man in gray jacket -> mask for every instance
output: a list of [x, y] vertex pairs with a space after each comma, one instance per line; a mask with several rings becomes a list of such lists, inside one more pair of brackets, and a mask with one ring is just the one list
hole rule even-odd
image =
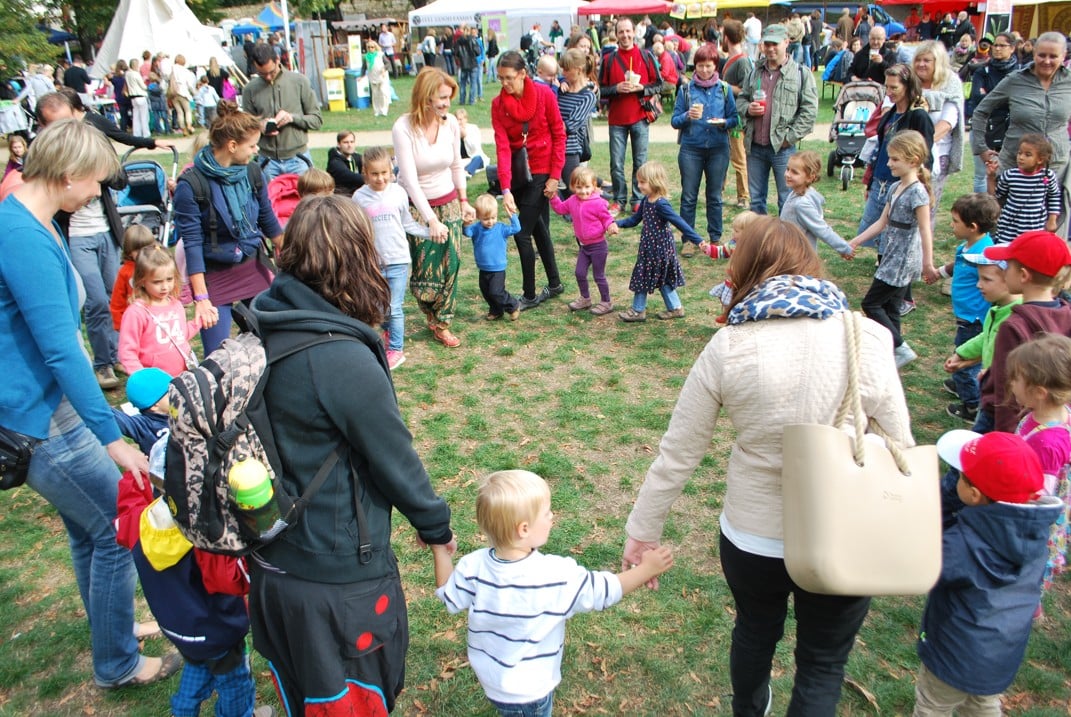
[[737, 104], [745, 131], [745, 143], [751, 210], [766, 215], [769, 174], [773, 170], [777, 188], [779, 208], [783, 206], [789, 191], [785, 178], [788, 159], [795, 151], [795, 146], [813, 130], [819, 104], [813, 74], [787, 56], [788, 36], [784, 25], [775, 24], [767, 27], [762, 36], [762, 57], [746, 76]]
[[255, 75], [245, 87], [242, 94], [242, 109], [261, 119], [262, 136], [259, 143], [260, 156], [267, 182], [283, 173], [303, 174], [313, 163], [307, 149], [308, 131], [320, 129], [323, 122], [320, 106], [312, 92], [309, 81], [301, 74], [284, 69], [271, 46], [266, 44], [258, 44], [253, 48], [251, 57]]

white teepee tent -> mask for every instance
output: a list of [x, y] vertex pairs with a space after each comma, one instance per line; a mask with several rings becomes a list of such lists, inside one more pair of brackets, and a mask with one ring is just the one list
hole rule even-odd
[[179, 54], [185, 55], [187, 67], [206, 66], [213, 55], [222, 66], [232, 65], [233, 61], [220, 45], [204, 28], [183, 0], [121, 0], [90, 73], [101, 78], [118, 59], [140, 58], [146, 49], [153, 53], [165, 52], [173, 58]]

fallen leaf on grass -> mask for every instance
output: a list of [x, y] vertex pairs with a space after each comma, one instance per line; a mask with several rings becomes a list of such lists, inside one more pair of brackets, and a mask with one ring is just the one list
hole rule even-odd
[[875, 695], [851, 678], [845, 677], [844, 681], [846, 685], [856, 690], [873, 708], [875, 714], [880, 714], [880, 708]]

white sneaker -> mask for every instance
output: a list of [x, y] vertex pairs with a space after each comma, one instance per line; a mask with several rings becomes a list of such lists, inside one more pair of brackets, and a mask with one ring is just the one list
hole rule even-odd
[[898, 369], [903, 367], [917, 359], [918, 356], [905, 341], [904, 343], [894, 349], [895, 364]]
[[768, 684], [768, 701], [766, 707], [764, 711], [764, 717], [769, 717], [772, 713], [773, 694], [772, 693], [772, 685]]

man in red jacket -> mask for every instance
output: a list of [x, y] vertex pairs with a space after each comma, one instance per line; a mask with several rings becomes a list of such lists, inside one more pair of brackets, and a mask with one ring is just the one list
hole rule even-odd
[[[640, 100], [661, 93], [662, 80], [653, 57], [635, 44], [635, 33], [632, 21], [626, 17], [618, 19], [616, 26], [617, 50], [604, 56], [600, 79], [601, 96], [608, 99], [608, 114], [611, 173], [614, 203], [609, 207], [612, 214], [639, 203], [641, 196], [635, 177], [636, 170], [646, 162], [648, 147], [648, 122]], [[633, 158], [631, 199], [625, 182], [624, 163], [627, 141], [631, 141]]]

